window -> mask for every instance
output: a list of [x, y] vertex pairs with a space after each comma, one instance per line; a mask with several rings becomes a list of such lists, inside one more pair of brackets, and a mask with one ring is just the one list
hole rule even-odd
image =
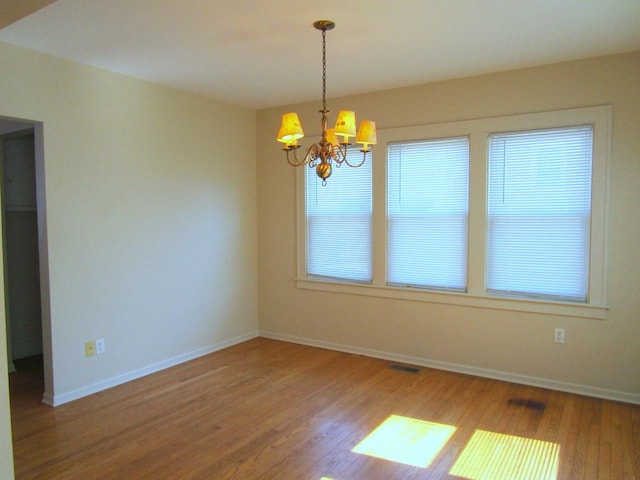
[[425, 141], [394, 143], [389, 145], [388, 152], [387, 197], [387, 264], [387, 280], [390, 285], [409, 285], [462, 291], [466, 290], [467, 225], [468, 203], [468, 137]]
[[298, 220], [298, 288], [412, 300], [434, 303], [600, 319], [606, 318], [606, 208], [611, 106], [599, 106], [567, 110], [498, 117], [404, 128], [379, 130], [373, 159], [360, 168], [343, 168], [335, 171], [326, 188], [316, 183], [313, 170], [300, 173]]
[[[345, 166], [338, 168], [333, 164], [333, 173], [324, 187], [314, 168], [305, 168], [306, 198], [306, 272], [309, 276], [361, 282], [370, 282], [372, 273], [371, 261], [372, 255], [372, 185], [372, 167], [371, 154], [360, 168], [352, 168]], [[362, 155], [357, 147], [349, 148], [350, 155]]]
[[563, 300], [585, 301], [587, 297], [588, 271], [588, 239], [590, 227], [590, 209], [592, 146], [592, 126], [576, 127], [489, 135], [487, 287], [490, 292], [511, 295], [537, 296]]

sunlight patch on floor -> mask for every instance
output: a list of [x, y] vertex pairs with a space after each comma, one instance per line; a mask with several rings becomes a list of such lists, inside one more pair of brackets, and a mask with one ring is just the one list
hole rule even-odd
[[557, 480], [560, 444], [480, 430], [476, 430], [448, 474], [471, 480]]
[[406, 417], [393, 415], [388, 418], [352, 450], [352, 452], [371, 456], [400, 463], [424, 468], [428, 467], [456, 430], [453, 426], [424, 421]]

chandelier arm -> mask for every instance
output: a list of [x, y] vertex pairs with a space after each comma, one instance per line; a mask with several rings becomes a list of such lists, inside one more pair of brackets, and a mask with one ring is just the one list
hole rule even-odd
[[[303, 159], [298, 161], [297, 152], [299, 147], [295, 148], [285, 148], [287, 161], [290, 165], [295, 167], [299, 166], [303, 166], [308, 164], [315, 160], [315, 154], [314, 150], [315, 144], [308, 148]], [[289, 152], [293, 150], [293, 162], [290, 157]]]
[[330, 155], [335, 162], [337, 167], [340, 167], [343, 162], [345, 161], [346, 157], [346, 147], [344, 148], [340, 145], [329, 144]]
[[358, 164], [356, 165], [352, 164], [347, 160], [346, 149], [345, 150], [344, 159], [344, 163], [346, 163], [349, 167], [356, 168], [357, 168], [363, 165], [367, 157], [367, 153], [369, 152], [362, 152], [363, 154], [362, 161]]

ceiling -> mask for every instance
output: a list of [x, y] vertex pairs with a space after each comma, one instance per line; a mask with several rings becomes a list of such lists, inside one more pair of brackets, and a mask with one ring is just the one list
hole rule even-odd
[[0, 9], [8, 13], [0, 21], [0, 40], [87, 64], [240, 105], [257, 109], [321, 99], [321, 33], [311, 26], [316, 19], [334, 20], [336, 28], [327, 33], [327, 94], [328, 98], [602, 55], [640, 50], [640, 0], [205, 0], [0, 0]]

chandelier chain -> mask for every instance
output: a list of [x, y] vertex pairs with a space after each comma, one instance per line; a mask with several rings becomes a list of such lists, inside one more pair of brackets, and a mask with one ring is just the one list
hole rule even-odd
[[323, 47], [322, 51], [323, 57], [323, 110], [327, 111], [326, 100], [326, 29], [322, 29], [323, 43]]

